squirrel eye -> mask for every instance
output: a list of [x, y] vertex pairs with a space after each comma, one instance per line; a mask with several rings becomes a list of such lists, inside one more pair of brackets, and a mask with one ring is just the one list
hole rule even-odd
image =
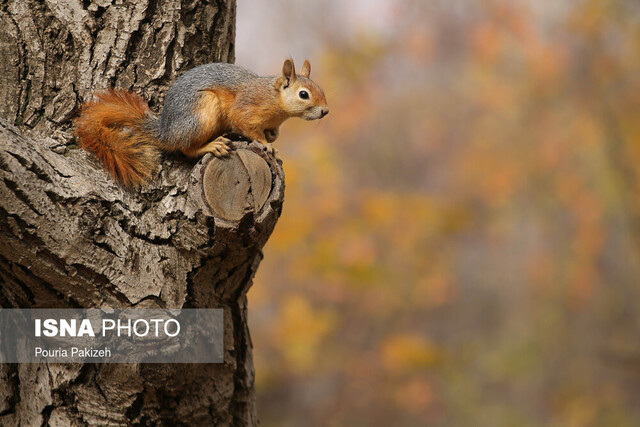
[[302, 90], [302, 91], [299, 92], [299, 97], [302, 99], [309, 99], [309, 95], [307, 91]]

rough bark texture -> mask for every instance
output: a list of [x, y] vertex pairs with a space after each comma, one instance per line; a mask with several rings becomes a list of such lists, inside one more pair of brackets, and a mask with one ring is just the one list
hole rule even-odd
[[258, 144], [238, 140], [230, 159], [220, 160], [208, 155], [196, 163], [177, 155], [164, 157], [161, 168], [150, 187], [130, 193], [113, 184], [90, 154], [76, 148], [68, 131], [80, 102], [98, 89], [113, 86], [140, 92], [157, 112], [167, 88], [179, 72], [201, 63], [233, 60], [235, 5], [233, 1], [200, 2], [175, 0], [130, 2], [92, 1], [15, 1], [0, 4], [0, 69], [5, 81], [0, 90], [0, 159], [0, 307], [222, 307], [225, 313], [224, 364], [172, 365], [132, 364], [0, 365], [0, 425], [150, 425], [256, 425], [251, 344], [247, 325], [246, 294], [262, 256], [261, 250], [281, 213], [284, 185], [281, 165]]
[[0, 115], [21, 128], [49, 134], [67, 130], [80, 104], [98, 90], [113, 87], [135, 90], [148, 101], [152, 109], [159, 109], [168, 86], [180, 72], [208, 62], [234, 62], [235, 0], [150, 0], [130, 1], [108, 0], [11, 0], [0, 2], [0, 73], [2, 80], [0, 87]]

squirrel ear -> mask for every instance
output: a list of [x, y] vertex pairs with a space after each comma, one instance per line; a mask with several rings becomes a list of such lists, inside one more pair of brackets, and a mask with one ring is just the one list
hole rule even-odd
[[288, 86], [290, 82], [295, 81], [296, 79], [295, 67], [292, 59], [287, 59], [284, 61], [283, 68], [283, 76], [285, 79], [285, 87], [287, 87]]
[[308, 59], [305, 59], [305, 60], [302, 67], [300, 71], [300, 75], [309, 78], [311, 69], [310, 63]]

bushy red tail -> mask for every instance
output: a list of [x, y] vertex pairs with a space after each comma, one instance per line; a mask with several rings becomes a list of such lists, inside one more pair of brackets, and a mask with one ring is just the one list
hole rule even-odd
[[158, 164], [159, 151], [157, 147], [157, 139], [150, 127], [150, 123], [155, 119], [144, 100], [134, 93], [118, 90], [111, 90], [97, 95], [98, 100], [87, 102], [82, 106], [80, 116], [75, 122], [77, 135], [81, 146], [96, 155], [107, 171], [119, 182], [128, 187], [134, 187], [139, 186], [147, 182]]

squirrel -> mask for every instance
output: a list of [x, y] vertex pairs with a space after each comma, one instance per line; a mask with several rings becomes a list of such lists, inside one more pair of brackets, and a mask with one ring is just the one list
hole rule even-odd
[[161, 117], [155, 116], [141, 97], [135, 93], [113, 89], [96, 95], [98, 100], [84, 103], [75, 122], [79, 145], [94, 154], [116, 181], [129, 188], [142, 186], [148, 181], [158, 165], [160, 151], [181, 152], [188, 156], [196, 157], [211, 152], [217, 157], [229, 156], [229, 140], [224, 134], [236, 133], [266, 145], [268, 152], [274, 153], [271, 143], [278, 137], [280, 125], [289, 117], [300, 117], [306, 120], [321, 119], [330, 112], [322, 88], [310, 79], [311, 66], [307, 59], [297, 75], [293, 60], [285, 59], [281, 76], [262, 77], [242, 67], [226, 63], [210, 63], [193, 68], [178, 77], [167, 93]]

